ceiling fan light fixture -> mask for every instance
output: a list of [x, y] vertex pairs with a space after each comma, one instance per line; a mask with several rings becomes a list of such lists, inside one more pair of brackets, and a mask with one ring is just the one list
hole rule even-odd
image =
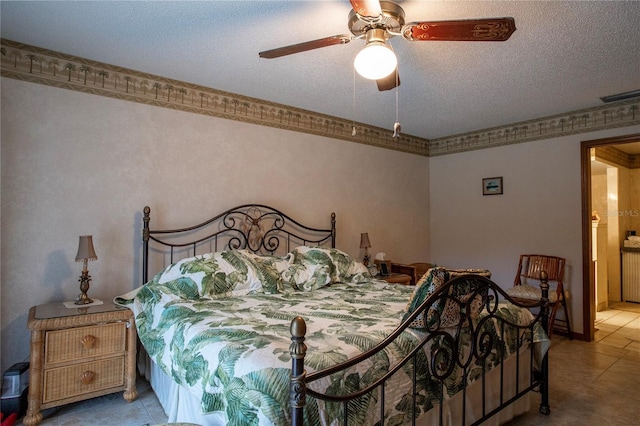
[[384, 42], [375, 41], [367, 44], [366, 47], [357, 54], [354, 61], [354, 66], [357, 72], [363, 77], [372, 80], [377, 80], [385, 77], [389, 75], [396, 69], [397, 63], [397, 59], [394, 53]]

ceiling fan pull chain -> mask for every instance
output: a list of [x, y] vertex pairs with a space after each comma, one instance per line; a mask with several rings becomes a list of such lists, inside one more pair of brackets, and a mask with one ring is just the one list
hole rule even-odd
[[352, 131], [351, 133], [352, 137], [355, 137], [357, 133], [355, 122], [356, 122], [356, 72], [354, 67], [353, 69], [353, 84], [352, 105]]
[[399, 120], [399, 76], [399, 64], [397, 64], [395, 72], [395, 80], [396, 78], [395, 86], [396, 108], [396, 119], [393, 128], [393, 138], [396, 139], [400, 138], [401, 126]]

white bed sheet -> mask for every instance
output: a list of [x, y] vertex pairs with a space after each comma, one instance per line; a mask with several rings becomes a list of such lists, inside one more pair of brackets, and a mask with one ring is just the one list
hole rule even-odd
[[[193, 423], [204, 426], [222, 426], [228, 424], [222, 413], [202, 414], [200, 401], [186, 389], [178, 385], [147, 357], [144, 369], [147, 377], [154, 391], [168, 418], [168, 422], [184, 422]], [[482, 426], [496, 426], [501, 425], [530, 410], [533, 398], [539, 397], [539, 393], [530, 392], [484, 422]], [[467, 388], [466, 424], [470, 424], [482, 415], [481, 399], [482, 383], [478, 379]], [[461, 425], [461, 414], [462, 394], [459, 393], [445, 401], [443, 409], [444, 425]], [[500, 374], [499, 368], [495, 368], [487, 374], [486, 378], [488, 386], [492, 391], [492, 395], [487, 396], [488, 403], [485, 411], [490, 411], [498, 405], [500, 396], [499, 392]], [[525, 349], [521, 352], [520, 360], [519, 387], [524, 387], [529, 381], [529, 350]], [[437, 425], [439, 421], [439, 408], [437, 407], [417, 418], [417, 424], [426, 425]], [[515, 374], [506, 374], [505, 375], [504, 399], [506, 400], [515, 394], [516, 381]], [[504, 372], [515, 372], [516, 359], [514, 355], [504, 362]]]

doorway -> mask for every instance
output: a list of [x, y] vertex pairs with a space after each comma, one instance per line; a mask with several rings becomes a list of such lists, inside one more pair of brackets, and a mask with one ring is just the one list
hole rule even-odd
[[[595, 257], [594, 248], [592, 206], [593, 206], [592, 189], [591, 148], [618, 145], [625, 145], [633, 143], [640, 143], [640, 133], [625, 136], [586, 141], [581, 142], [582, 213], [582, 226], [583, 288], [583, 339], [591, 342], [594, 338], [594, 327], [596, 316], [596, 285], [597, 263], [592, 261]], [[619, 271], [620, 265], [614, 261], [607, 260], [607, 265]], [[610, 214], [609, 210], [605, 214]]]

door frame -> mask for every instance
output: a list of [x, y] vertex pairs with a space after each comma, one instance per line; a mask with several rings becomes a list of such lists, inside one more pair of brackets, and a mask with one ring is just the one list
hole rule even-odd
[[592, 197], [590, 149], [603, 146], [621, 144], [640, 141], [640, 133], [629, 135], [582, 141], [580, 150], [581, 156], [582, 220], [582, 254], [583, 260], [582, 264], [583, 274], [583, 340], [588, 341], [593, 341], [595, 332], [594, 327], [596, 313], [595, 298], [595, 282], [594, 271], [591, 260], [592, 252], [592, 246], [591, 231], [592, 233], [591, 213]]

